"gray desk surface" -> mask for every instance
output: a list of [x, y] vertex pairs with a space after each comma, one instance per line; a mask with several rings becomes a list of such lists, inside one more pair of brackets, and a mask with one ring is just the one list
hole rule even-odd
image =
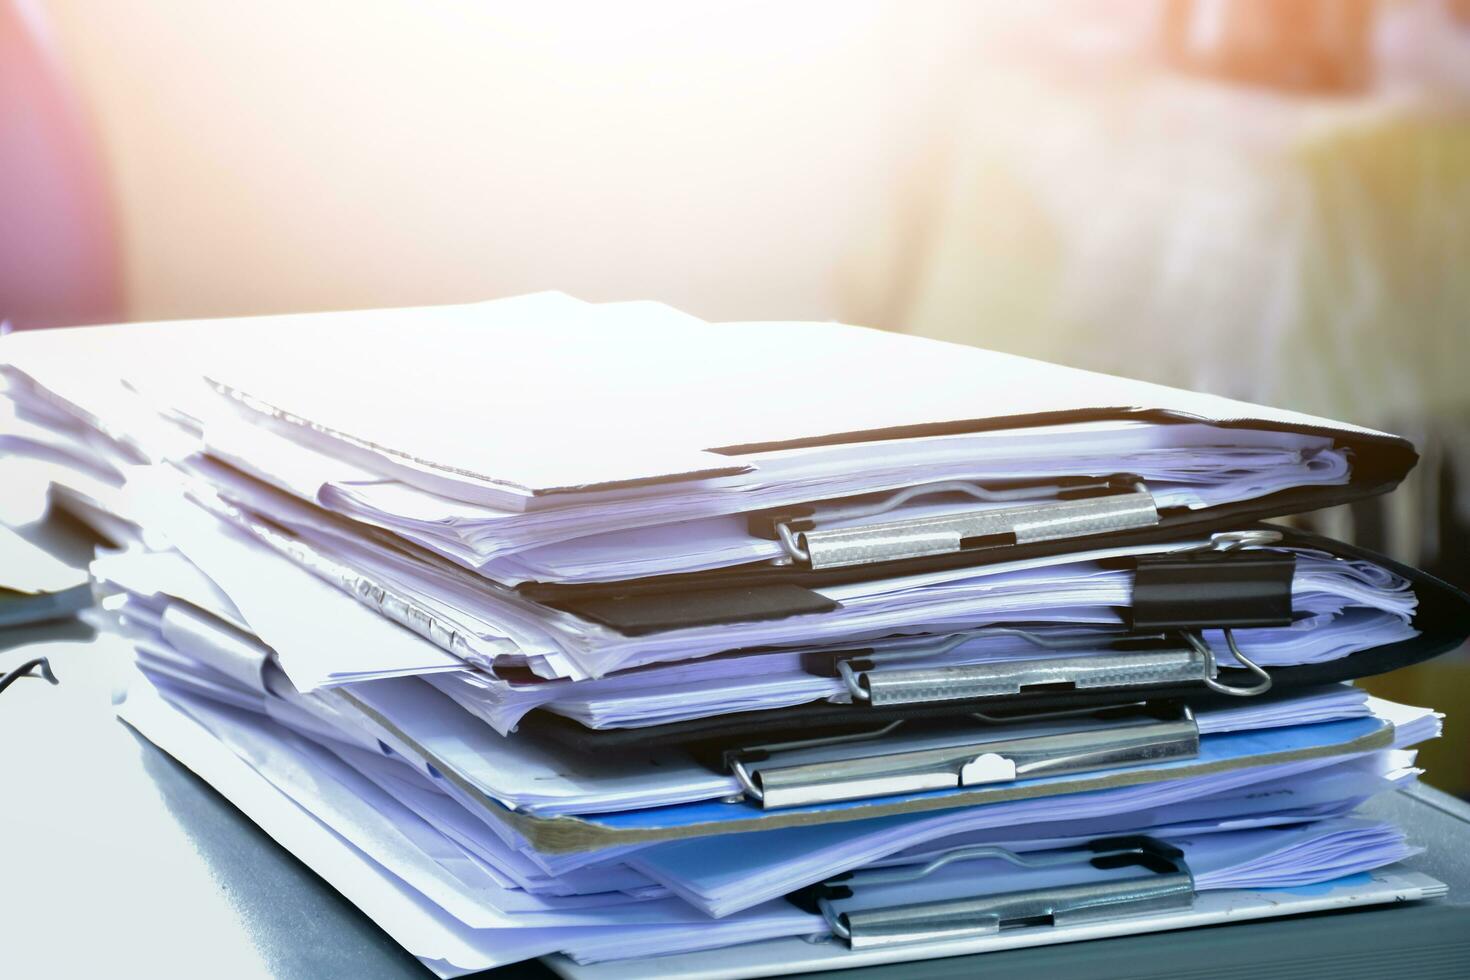
[[[72, 624], [0, 634], [0, 672], [36, 652], [50, 654], [60, 686], [25, 678], [0, 696], [0, 976], [179, 976], [311, 978], [423, 978], [430, 975], [371, 923], [201, 781], [111, 716], [109, 665], [128, 657], [125, 647], [109, 638], [89, 642], [85, 628]], [[1375, 812], [1397, 820], [1430, 852], [1410, 863], [1451, 885], [1449, 898], [1431, 903], [1085, 943], [831, 974], [849, 980], [982, 976], [992, 980], [1046, 977], [1327, 978], [1342, 980], [1397, 975], [1418, 979], [1470, 976], [1470, 806], [1423, 788], [1374, 805]], [[497, 978], [550, 976], [535, 963], [496, 972]]]

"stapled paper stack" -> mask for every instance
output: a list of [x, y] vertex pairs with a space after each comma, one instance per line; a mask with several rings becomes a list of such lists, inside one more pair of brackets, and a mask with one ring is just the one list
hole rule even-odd
[[1397, 863], [1417, 850], [1400, 829], [1353, 813], [1359, 802], [1415, 780], [1413, 745], [1439, 734], [1435, 712], [1373, 699], [1350, 682], [1453, 650], [1470, 634], [1470, 597], [1379, 555], [1267, 521], [1392, 490], [1417, 459], [1403, 439], [1308, 416], [889, 333], [814, 323], [709, 324], [655, 303], [594, 304], [546, 294], [466, 306], [92, 328], [0, 340], [13, 429], [11, 467], [119, 545], [94, 562], [110, 627], [133, 641], [137, 672], [119, 715], [214, 786], [442, 977], [540, 956], [570, 977], [749, 976], [863, 965], [1434, 896], [1444, 886]]

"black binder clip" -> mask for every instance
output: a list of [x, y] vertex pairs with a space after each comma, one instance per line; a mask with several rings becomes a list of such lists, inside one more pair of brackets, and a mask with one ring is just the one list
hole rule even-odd
[[1132, 604], [1128, 612], [1131, 629], [1140, 632], [1177, 632], [1201, 655], [1215, 657], [1202, 636], [1205, 629], [1221, 629], [1232, 657], [1258, 678], [1256, 684], [1241, 687], [1225, 684], [1213, 677], [1204, 681], [1213, 691], [1234, 696], [1252, 696], [1266, 692], [1272, 684], [1270, 675], [1241, 652], [1233, 632], [1236, 628], [1289, 627], [1294, 620], [1291, 594], [1296, 558], [1291, 552], [1258, 547], [1278, 543], [1283, 535], [1268, 529], [1213, 534], [1210, 544], [1181, 551], [1141, 556], [1137, 559]]

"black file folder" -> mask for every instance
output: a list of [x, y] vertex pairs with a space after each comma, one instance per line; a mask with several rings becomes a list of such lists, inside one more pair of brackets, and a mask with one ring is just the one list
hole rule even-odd
[[[888, 725], [971, 718], [979, 724], [999, 723], [1064, 713], [1082, 713], [1125, 705], [1175, 703], [1194, 708], [1240, 704], [1242, 693], [1269, 700], [1296, 695], [1310, 688], [1377, 675], [1429, 659], [1458, 648], [1470, 637], [1470, 595], [1431, 575], [1368, 550], [1300, 530], [1259, 525], [1250, 530], [1279, 533], [1281, 545], [1325, 552], [1341, 558], [1371, 561], [1407, 579], [1419, 602], [1412, 622], [1419, 636], [1324, 662], [1253, 670], [1221, 666], [1214, 686], [1204, 677], [1155, 683], [1087, 686], [1065, 677], [1049, 676], [1012, 694], [888, 704], [856, 699], [850, 704], [815, 702], [790, 708], [725, 714], [655, 726], [595, 730], [545, 710], [534, 710], [521, 721], [520, 730], [590, 752], [680, 743], [713, 758], [739, 745], [877, 731]], [[1129, 614], [1134, 632], [1118, 636], [1119, 653], [1188, 649], [1187, 639], [1206, 629], [1281, 625], [1291, 622], [1289, 554], [1254, 550], [1222, 555], [1162, 555], [1152, 568], [1146, 560], [1139, 568], [1147, 583]], [[812, 655], [807, 669], [834, 675], [845, 661], [854, 677], [862, 675], [864, 648]], [[1269, 677], [1269, 690], [1253, 691], [1262, 672]], [[1075, 659], [1079, 671], [1097, 656]]]
[[[901, 521], [827, 532], [829, 563], [818, 567], [815, 535], [819, 532], [801, 509], [751, 515], [746, 524], [756, 536], [783, 539], [794, 556], [785, 565], [760, 562], [709, 570], [605, 582], [554, 583], [525, 581], [515, 588], [522, 597], [588, 619], [630, 636], [723, 623], [780, 618], [830, 609], [836, 605], [816, 591], [821, 587], [1065, 554], [1095, 548], [1157, 544], [1363, 499], [1392, 490], [1418, 458], [1395, 437], [1384, 437], [1355, 451], [1354, 480], [1342, 486], [1297, 487], [1254, 499], [1200, 508], [1155, 508], [1146, 486], [1134, 476], [1114, 475], [1088, 483], [1092, 490], [1080, 497], [1057, 487], [1057, 499], [925, 521]], [[851, 539], [867, 530], [887, 542], [906, 530], [920, 537], [941, 521], [958, 538], [959, 548], [892, 558]], [[1034, 540], [1027, 537], [1026, 529], [1050, 522], [1066, 528]]]

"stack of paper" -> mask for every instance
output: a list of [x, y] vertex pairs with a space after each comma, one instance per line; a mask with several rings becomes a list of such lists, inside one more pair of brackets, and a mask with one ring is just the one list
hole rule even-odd
[[92, 595], [89, 577], [84, 569], [73, 568], [11, 528], [0, 524], [0, 628], [69, 617], [92, 603]]
[[708, 324], [654, 303], [593, 305], [549, 293], [471, 306], [84, 329], [0, 340], [7, 400], [5, 478], [36, 486], [118, 544], [93, 562], [106, 626], [132, 640], [137, 670], [118, 714], [217, 788], [443, 977], [540, 956], [568, 975], [740, 975], [853, 965], [1433, 895], [1439, 884], [1394, 866], [1416, 850], [1399, 829], [1352, 814], [1357, 803], [1415, 780], [1413, 746], [1439, 733], [1436, 713], [1370, 698], [1347, 681], [1433, 656], [1464, 640], [1470, 600], [1421, 573], [1349, 546], [1258, 522], [1391, 489], [1415, 461], [1403, 440], [1328, 421], [901, 336], [829, 324]]

